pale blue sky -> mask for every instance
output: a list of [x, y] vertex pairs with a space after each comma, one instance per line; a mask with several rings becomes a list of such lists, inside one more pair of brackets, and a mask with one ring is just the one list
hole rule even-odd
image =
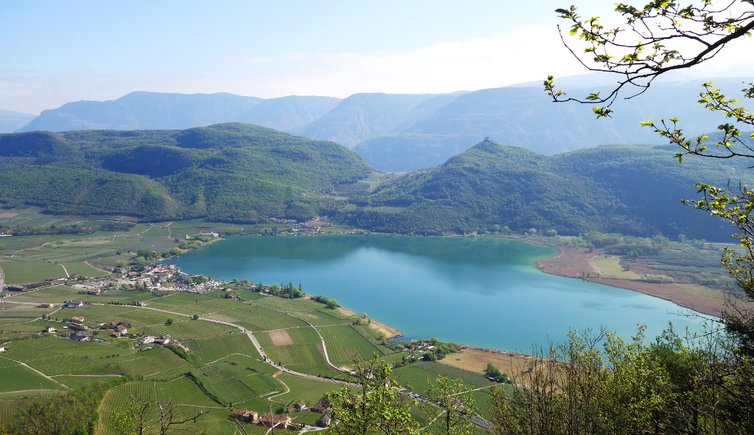
[[[457, 1], [435, 0], [390, 0], [374, 1], [344, 0], [214, 1], [158, 0], [105, 1], [3, 0], [0, 4], [0, 108], [34, 113], [72, 101], [86, 99], [113, 99], [135, 90], [196, 93], [223, 92], [268, 97], [294, 94], [344, 96], [357, 92], [447, 92], [502, 86], [522, 81], [539, 80], [549, 73], [564, 75], [582, 72], [561, 47], [555, 31], [556, 18], [553, 9], [570, 4], [556, 0], [528, 1], [481, 0]], [[601, 0], [578, 1], [585, 15], [608, 13], [613, 2]]]

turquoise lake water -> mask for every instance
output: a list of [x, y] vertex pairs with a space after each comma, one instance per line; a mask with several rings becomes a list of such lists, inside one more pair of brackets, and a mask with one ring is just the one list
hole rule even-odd
[[222, 279], [245, 279], [266, 284], [293, 282], [309, 294], [320, 294], [337, 299], [341, 304], [359, 313], [367, 313], [372, 317], [399, 329], [409, 338], [435, 337], [448, 341], [514, 351], [530, 352], [533, 346], [546, 344], [550, 340], [563, 342], [569, 329], [606, 328], [628, 338], [635, 333], [637, 323], [647, 324], [648, 337], [655, 336], [671, 322], [677, 331], [699, 330], [702, 319], [682, 316], [690, 311], [667, 301], [639, 293], [584, 281], [545, 274], [536, 269], [535, 260], [555, 253], [552, 249], [512, 240], [489, 238], [455, 238], [372, 235], [348, 236], [293, 237], [240, 237], [228, 239], [191, 252], [171, 262], [189, 274], [203, 274]]

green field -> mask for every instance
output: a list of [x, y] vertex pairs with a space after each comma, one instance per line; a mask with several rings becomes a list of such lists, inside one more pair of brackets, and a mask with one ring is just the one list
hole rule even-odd
[[497, 384], [489, 381], [483, 375], [459, 369], [435, 362], [419, 362], [398, 368], [393, 371], [394, 378], [402, 385], [407, 387], [414, 391], [424, 394], [430, 394], [433, 381], [439, 376], [443, 376], [460, 379], [467, 385], [470, 394], [474, 400], [478, 412], [483, 416], [488, 416], [491, 396], [490, 389]]
[[[339, 366], [349, 365], [356, 358], [370, 358], [375, 354], [389, 357], [391, 353], [368, 326], [352, 325], [351, 319], [310, 299], [290, 300], [237, 289], [240, 301], [225, 299], [223, 291], [202, 295], [186, 293], [110, 290], [99, 295], [89, 295], [72, 278], [22, 293], [10, 294], [0, 306], [0, 342], [9, 350], [0, 356], [0, 423], [12, 420], [20, 409], [35, 398], [119, 380], [123, 383], [109, 389], [102, 401], [98, 433], [117, 434], [112, 424], [113, 410], [122, 409], [134, 396], [177, 406], [178, 415], [187, 417], [206, 411], [190, 428], [190, 432], [238, 434], [238, 430], [228, 419], [228, 405], [264, 411], [280, 411], [295, 399], [312, 404], [340, 385], [284, 374], [263, 361], [250, 339], [235, 327], [189, 318], [194, 315], [239, 325], [253, 332], [271, 359], [299, 372], [330, 377], [347, 378], [327, 365], [317, 327], [322, 335], [332, 362]], [[192, 221], [151, 224], [137, 223], [127, 231], [69, 235], [15, 236], [0, 240], [0, 264], [9, 283], [34, 282], [51, 276], [64, 277], [63, 264], [69, 273], [98, 278], [105, 273], [97, 269], [125, 264], [137, 249], [166, 250], [176, 246], [175, 238], [200, 232], [237, 232], [239, 226]], [[19, 214], [0, 223], [69, 226], [74, 218], [42, 215], [33, 207], [11, 211]], [[64, 339], [70, 317], [82, 317], [96, 340], [87, 343]], [[188, 353], [152, 345], [139, 346], [139, 337], [169, 335], [187, 347]], [[113, 338], [98, 325], [115, 321], [128, 325], [130, 338]], [[269, 332], [284, 329], [292, 343], [275, 346]], [[434, 377], [439, 373], [425, 368], [403, 374], [415, 383], [421, 376]], [[294, 415], [297, 422], [315, 423], [320, 415], [307, 412]], [[60, 307], [65, 300], [81, 300], [90, 304], [73, 310]], [[265, 433], [265, 428], [246, 426], [245, 433]], [[55, 334], [39, 334], [47, 326], [58, 328]], [[135, 299], [147, 303], [145, 308], [129, 306]], [[45, 309], [39, 306], [44, 303], [53, 305]]]
[[[104, 433], [111, 434], [118, 433], [113, 427], [110, 421], [113, 411], [127, 406], [130, 401], [134, 398], [150, 400], [159, 400], [164, 404], [171, 403], [177, 406], [178, 414], [182, 416], [194, 415], [200, 411], [207, 411], [211, 413], [199, 418], [196, 423], [191, 426], [192, 430], [208, 429], [208, 433], [233, 433], [233, 426], [226, 421], [227, 410], [212, 401], [191, 381], [184, 376], [168, 382], [156, 382], [144, 381], [130, 382], [114, 388], [108, 392], [103, 400], [104, 413], [100, 415], [100, 422]], [[155, 417], [152, 413], [149, 418], [154, 419]]]
[[19, 364], [15, 364], [0, 368], [0, 378], [4, 380], [0, 384], [0, 392], [10, 392], [24, 390], [46, 390], [63, 389], [60, 384], [49, 380], [30, 369]]
[[19, 284], [43, 281], [50, 278], [55, 279], [66, 277], [63, 268], [58, 264], [50, 263], [43, 261], [17, 261], [14, 259], [8, 259], [0, 261], [0, 267], [5, 273], [5, 281], [9, 284]]
[[200, 364], [208, 364], [228, 356], [238, 354], [259, 357], [258, 353], [247, 336], [236, 330], [233, 335], [220, 336], [208, 339], [192, 340], [186, 344], [193, 350], [193, 355]]
[[356, 359], [370, 359], [374, 354], [383, 355], [383, 350], [369, 342], [350, 325], [337, 325], [320, 327], [320, 331], [325, 338], [329, 356], [333, 363], [339, 365], [350, 365]]

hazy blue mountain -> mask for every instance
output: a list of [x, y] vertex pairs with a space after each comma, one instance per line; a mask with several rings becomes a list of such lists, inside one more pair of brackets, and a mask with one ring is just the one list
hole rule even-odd
[[22, 127], [35, 118], [35, 115], [20, 112], [4, 110], [0, 110], [0, 133], [8, 133], [13, 132]]
[[418, 109], [420, 115], [424, 115], [419, 106], [424, 102], [436, 96], [428, 94], [415, 95], [411, 94], [368, 94], [355, 94], [343, 100], [331, 111], [312, 123], [302, 128], [298, 133], [310, 138], [333, 141], [349, 147], [353, 147], [366, 139], [391, 133], [398, 127], [405, 124], [410, 114]]
[[[695, 102], [701, 86], [696, 82], [669, 82], [656, 84], [640, 98], [618, 101], [615, 106], [616, 112], [611, 119], [595, 119], [590, 106], [573, 103], [561, 104], [553, 103], [540, 86], [519, 86], [482, 90], [457, 96], [433, 113], [384, 137], [371, 138], [358, 145], [355, 150], [377, 169], [392, 171], [405, 171], [426, 168], [438, 165], [457, 153], [462, 143], [471, 144], [488, 137], [498, 142], [514, 144], [547, 155], [604, 144], [619, 143], [663, 143], [662, 139], [648, 129], [639, 127], [641, 120], [676, 117], [681, 119], [687, 132], [697, 134], [713, 130], [721, 121]], [[735, 78], [717, 81], [720, 87], [733, 92], [741, 87]], [[567, 89], [573, 95], [583, 95], [587, 90]], [[591, 87], [606, 92], [611, 88]]]
[[292, 133], [315, 121], [336, 107], [341, 100], [336, 98], [312, 96], [289, 96], [264, 100], [247, 111], [236, 117], [235, 121], [254, 124]]
[[731, 230], [719, 220], [680, 204], [681, 199], [697, 197], [695, 183], [701, 181], [725, 184], [729, 180], [741, 180], [751, 185], [754, 178], [745, 161], [721, 161], [716, 159], [688, 158], [681, 165], [674, 159], [675, 149], [669, 146], [627, 145], [602, 146], [551, 156], [542, 155], [522, 148], [499, 145], [490, 141], [484, 141], [435, 168], [417, 171], [394, 179], [376, 188], [372, 193], [353, 199], [359, 209], [349, 215], [350, 222], [357, 226], [378, 231], [405, 233], [438, 234], [447, 232], [498, 231], [505, 225], [515, 231], [538, 230], [554, 230], [562, 234], [577, 234], [592, 230], [650, 236], [660, 233], [673, 238], [680, 234], [700, 238], [726, 240]]
[[383, 171], [394, 172], [408, 172], [435, 166], [468, 149], [468, 144], [477, 142], [482, 138], [470, 135], [405, 133], [400, 134], [383, 136], [366, 140], [355, 147], [354, 151], [362, 157], [373, 167]]
[[211, 94], [184, 94], [141, 92], [133, 92], [115, 100], [109, 101], [84, 101], [68, 103], [56, 109], [43, 111], [39, 116], [18, 131], [32, 131], [36, 130], [57, 131], [108, 129], [126, 130], [141, 129], [176, 129], [210, 125], [216, 123], [232, 121], [262, 101], [260, 98], [239, 96], [225, 93]]

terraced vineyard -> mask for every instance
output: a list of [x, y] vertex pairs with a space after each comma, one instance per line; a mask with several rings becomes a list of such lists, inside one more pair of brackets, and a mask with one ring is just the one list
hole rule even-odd
[[[310, 403], [316, 402], [326, 392], [339, 386], [328, 382], [276, 373], [277, 369], [264, 362], [249, 338], [237, 328], [204, 320], [193, 320], [189, 317], [197, 313], [204, 318], [233, 323], [252, 330], [270, 358], [285, 367], [303, 373], [344, 378], [343, 374], [329, 367], [325, 360], [320, 336], [314, 328], [318, 324], [328, 346], [334, 361], [339, 365], [348, 364], [354, 355], [369, 357], [374, 353], [385, 354], [388, 350], [375, 345], [354, 329], [350, 320], [310, 300], [291, 301], [272, 297], [242, 301], [227, 300], [216, 294], [202, 295], [180, 293], [140, 295], [149, 305], [145, 308], [123, 305], [119, 301], [134, 300], [138, 292], [117, 290], [99, 296], [83, 295], [73, 287], [65, 284], [42, 288], [8, 297], [0, 306], [0, 340], [13, 339], [7, 353], [0, 355], [0, 415], [11, 420], [18, 407], [12, 402], [20, 398], [32, 398], [120, 379], [122, 383], [108, 392], [103, 400], [100, 422], [103, 433], [117, 433], [112, 424], [112, 410], [127, 407], [130, 400], [137, 398], [175, 404], [179, 415], [191, 416], [191, 412], [206, 411], [197, 421], [196, 428], [204, 428], [210, 433], [234, 433], [235, 425], [227, 420], [229, 407], [246, 407], [263, 411], [271, 409], [279, 411], [290, 402], [303, 399]], [[95, 342], [78, 342], [63, 338], [69, 318], [81, 317], [94, 334]], [[138, 345], [138, 337], [166, 335], [179, 340], [190, 351], [182, 354], [162, 347]], [[134, 338], [115, 339], [97, 325], [115, 321], [128, 324]], [[270, 338], [270, 331], [284, 330], [291, 344], [277, 347]], [[62, 302], [74, 298], [85, 300], [90, 304], [76, 309], [60, 308]], [[51, 334], [39, 334], [47, 326], [55, 327], [59, 332]], [[315, 422], [318, 418], [304, 413], [298, 420]], [[43, 304], [51, 304], [50, 308], [39, 308]]]
[[[327, 392], [344, 386], [328, 378], [350, 380], [350, 376], [334, 368], [352, 365], [355, 358], [367, 359], [376, 354], [398, 361], [400, 357], [383, 344], [378, 332], [365, 325], [356, 325], [351, 317], [306, 298], [292, 300], [256, 293], [247, 288], [237, 288], [232, 299], [220, 290], [202, 294], [113, 287], [98, 295], [87, 293], [79, 280], [63, 278], [66, 273], [96, 277], [106, 273], [96, 268], [114, 264], [145, 245], [159, 249], [175, 246], [174, 235], [193, 230], [206, 231], [207, 225], [186, 223], [134, 224], [128, 231], [85, 235], [11, 237], [0, 244], [0, 264], [15, 282], [36, 281], [55, 276], [62, 278], [24, 292], [5, 293], [0, 301], [0, 394], [0, 427], [16, 418], [16, 413], [31, 403], [102, 384], [107, 386], [99, 408], [98, 433], [115, 434], [122, 430], [114, 424], [118, 413], [139, 401], [175, 407], [177, 418], [187, 418], [201, 414], [191, 425], [191, 432], [203, 431], [214, 434], [238, 434], [237, 424], [229, 419], [229, 410], [234, 407], [281, 413], [289, 403], [299, 400], [314, 404]], [[77, 317], [92, 339], [80, 342], [66, 338], [74, 326], [69, 319]], [[128, 326], [127, 338], [114, 338], [104, 326], [113, 322]], [[313, 424], [321, 417], [309, 411], [291, 414], [297, 422]], [[143, 337], [171, 337], [171, 347], [142, 342]], [[22, 210], [20, 214], [35, 222], [49, 222], [45, 216]], [[440, 372], [421, 367], [412, 376], [434, 377]], [[76, 308], [63, 308], [63, 302], [80, 299], [86, 305]], [[245, 425], [245, 433], [266, 433], [263, 428]], [[153, 408], [147, 418], [157, 418]], [[147, 306], [133, 306], [135, 300]], [[326, 352], [334, 366], [328, 365]], [[260, 351], [270, 357], [264, 360]]]

